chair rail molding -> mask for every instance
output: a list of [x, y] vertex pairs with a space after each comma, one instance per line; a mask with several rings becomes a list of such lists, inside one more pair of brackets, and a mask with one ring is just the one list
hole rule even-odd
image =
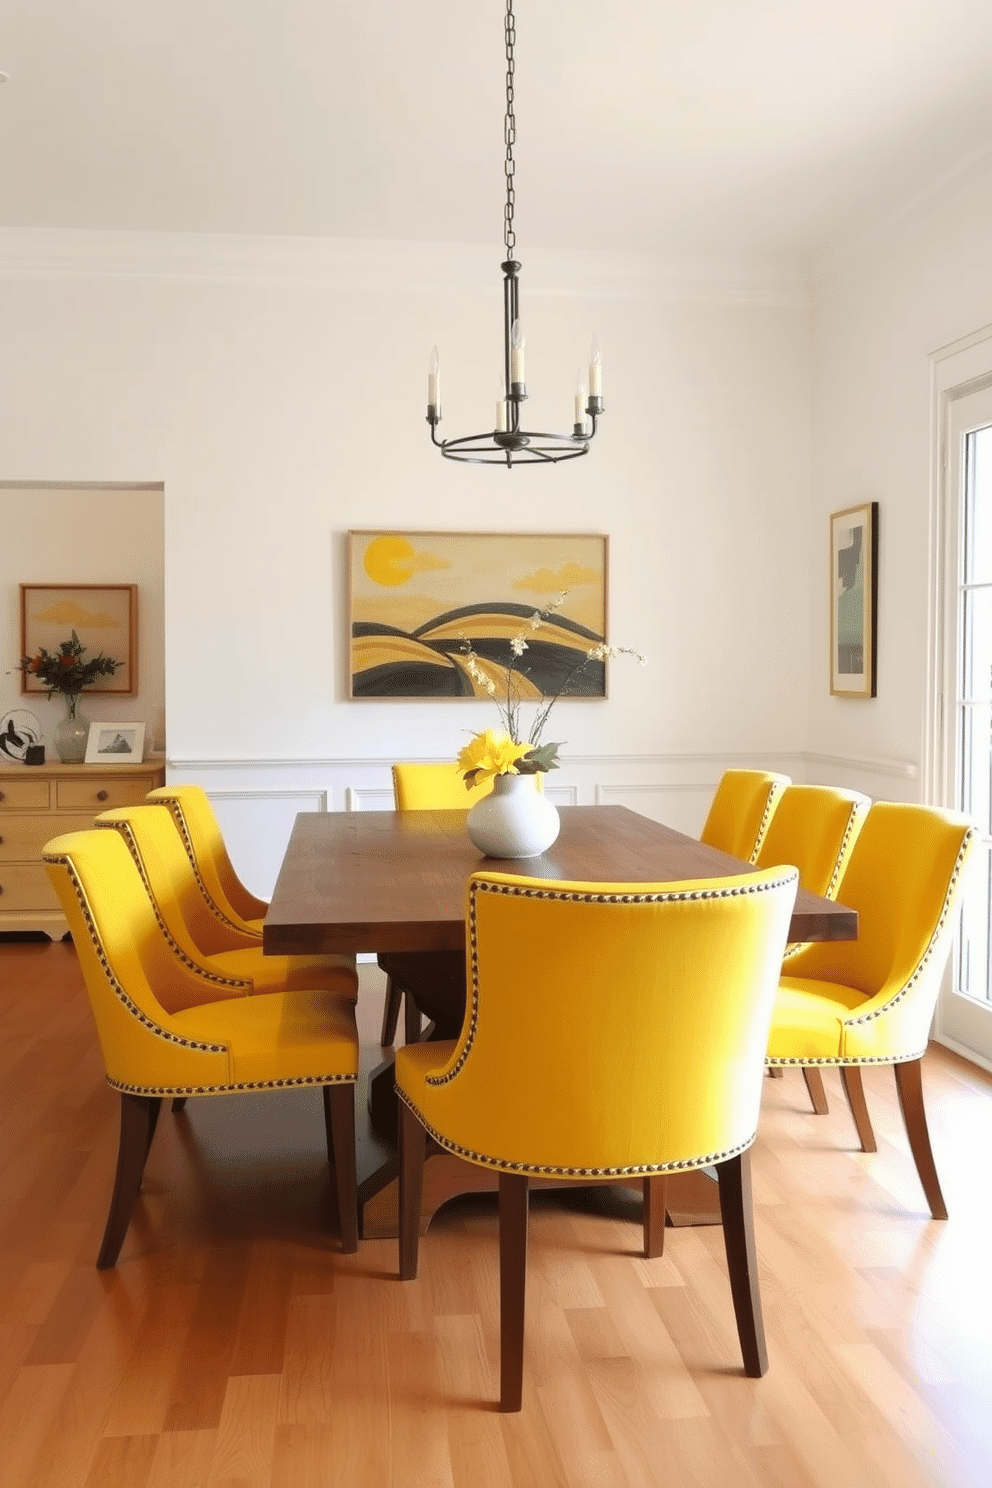
[[[800, 782], [847, 785], [877, 798], [916, 799], [918, 767], [913, 761], [770, 748], [720, 752], [567, 755], [545, 783], [549, 798], [558, 806], [601, 804], [621, 805], [694, 836], [701, 830], [715, 787], [725, 769], [736, 767], [777, 769]], [[363, 811], [392, 809], [392, 758], [344, 757], [320, 759], [200, 759], [172, 756], [166, 763], [169, 784], [200, 783], [213, 802], [236, 866], [254, 893], [269, 898], [296, 815], [301, 811]], [[417, 762], [437, 762], [438, 755]]]

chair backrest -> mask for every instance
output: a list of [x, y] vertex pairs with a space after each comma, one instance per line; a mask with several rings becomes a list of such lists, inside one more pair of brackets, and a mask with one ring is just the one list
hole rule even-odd
[[755, 862], [766, 832], [784, 790], [791, 782], [788, 776], [771, 772], [747, 770], [728, 770], [723, 774], [716, 791], [700, 837], [701, 841], [748, 862]]
[[488, 780], [484, 785], [467, 788], [456, 761], [438, 763], [395, 763], [392, 768], [395, 805], [397, 810], [425, 810], [468, 809], [479, 799], [491, 793], [493, 782]]
[[[933, 1011], [956, 922], [955, 909], [963, 879], [980, 837], [972, 823], [956, 813], [908, 804], [877, 802], [871, 806], [837, 890], [837, 899], [859, 913], [859, 933], [855, 941], [812, 943], [788, 963], [788, 978], [811, 978], [853, 989], [850, 1017], [845, 1020], [844, 1053], [861, 1053], [858, 1030], [881, 1018], [886, 1019], [885, 1047], [888, 1054], [914, 1057], [926, 1047]], [[881, 1035], [877, 1026], [864, 1050], [877, 1053]]]
[[447, 1065], [426, 1080], [445, 1109], [445, 1133], [457, 1130], [465, 1154], [555, 1174], [583, 1169], [594, 1176], [716, 1161], [744, 1149], [755, 1137], [769, 1024], [797, 885], [797, 872], [791, 868], [724, 879], [671, 884], [587, 884], [479, 872], [469, 880], [467, 906], [467, 1005], [464, 1026]]
[[109, 1081], [118, 1088], [152, 1091], [189, 1085], [224, 1083], [228, 1078], [228, 1059], [225, 1047], [188, 1038], [173, 1014], [204, 1002], [204, 983], [174, 956], [159, 926], [141, 878], [122, 837], [116, 832], [93, 829], [51, 839], [41, 851], [47, 872], [58, 895], [71, 932], [94, 1015]]
[[144, 882], [147, 892], [179, 951], [194, 960], [232, 950], [258, 948], [259, 940], [236, 929], [221, 916], [205, 893], [191, 865], [168, 809], [163, 805], [145, 805], [113, 809], [95, 818], [95, 827], [116, 830], [123, 838]]
[[854, 845], [867, 817], [871, 803], [870, 798], [857, 792], [821, 786], [790, 784], [784, 790], [777, 803], [755, 860], [758, 867], [792, 864], [798, 868], [801, 886], [821, 896], [836, 899], [838, 886]]
[[218, 823], [206, 792], [197, 785], [173, 785], [155, 789], [146, 798], [149, 803], [164, 805], [169, 809], [192, 866], [201, 879], [203, 890], [225, 917], [240, 928], [260, 933], [257, 922], [264, 918], [268, 906], [244, 886], [232, 864]]

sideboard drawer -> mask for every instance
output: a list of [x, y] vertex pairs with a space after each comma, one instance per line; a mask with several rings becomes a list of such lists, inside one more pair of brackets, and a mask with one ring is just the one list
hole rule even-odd
[[92, 780], [82, 779], [60, 780], [56, 782], [57, 799], [56, 808], [60, 810], [83, 810], [94, 813], [118, 807], [142, 804], [149, 790], [153, 788], [150, 778], [128, 779], [103, 776]]
[[58, 897], [43, 866], [32, 864], [2, 864], [0, 868], [0, 913], [19, 913], [27, 911], [49, 912], [59, 910]]
[[39, 858], [43, 846], [50, 839], [65, 833], [83, 830], [92, 826], [92, 819], [76, 816], [58, 816], [52, 813], [44, 815], [12, 815], [0, 820], [0, 862], [24, 861]]
[[50, 782], [46, 779], [37, 780], [25, 779], [9, 780], [4, 778], [0, 783], [0, 806], [5, 810], [48, 810], [50, 806]]

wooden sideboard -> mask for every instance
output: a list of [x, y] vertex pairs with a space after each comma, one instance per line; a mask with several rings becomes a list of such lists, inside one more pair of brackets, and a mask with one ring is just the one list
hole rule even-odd
[[46, 841], [61, 834], [86, 829], [100, 811], [141, 803], [149, 791], [164, 784], [164, 764], [155, 761], [112, 765], [48, 764], [41, 766], [0, 767], [0, 932], [39, 930], [58, 939], [68, 928], [40, 857]]

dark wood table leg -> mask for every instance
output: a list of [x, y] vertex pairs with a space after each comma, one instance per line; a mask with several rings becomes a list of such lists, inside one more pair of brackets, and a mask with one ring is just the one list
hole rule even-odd
[[[368, 1072], [367, 1119], [358, 1144], [358, 1193], [362, 1238], [394, 1238], [398, 1233], [398, 1118], [392, 1054], [376, 1063]], [[420, 1037], [432, 1041], [456, 1038], [461, 1029], [465, 1004], [464, 956], [462, 952], [380, 954], [379, 965], [404, 988], [408, 1001], [431, 1021]], [[467, 1162], [429, 1143], [424, 1170], [421, 1209], [421, 1233], [425, 1232], [434, 1214], [446, 1201], [463, 1194], [498, 1191], [498, 1172]], [[666, 1187], [667, 1224], [677, 1226], [721, 1223], [719, 1192], [715, 1169], [669, 1175]], [[633, 1222], [641, 1223], [644, 1185], [637, 1179], [629, 1186], [609, 1185], [617, 1200], [614, 1207], [629, 1213]], [[564, 1189], [566, 1184], [531, 1180], [532, 1189]]]

